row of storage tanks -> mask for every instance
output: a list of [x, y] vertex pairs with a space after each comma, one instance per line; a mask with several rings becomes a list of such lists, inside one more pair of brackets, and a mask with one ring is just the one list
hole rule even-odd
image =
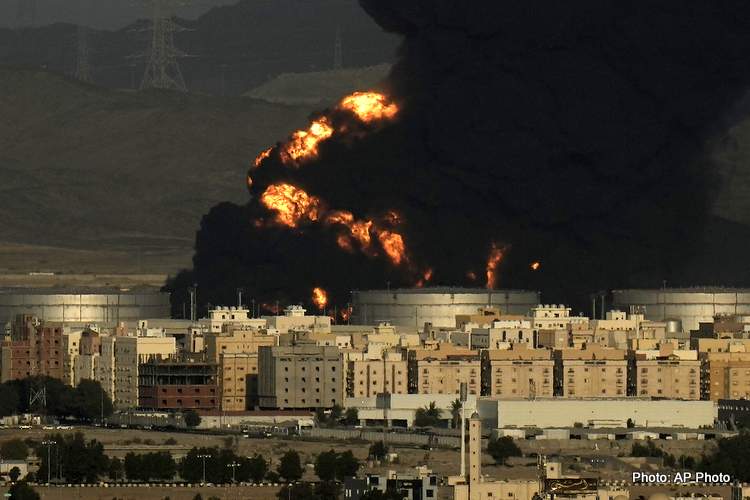
[[[390, 321], [393, 325], [421, 327], [426, 321], [436, 326], [447, 327], [454, 326], [456, 314], [473, 314], [481, 307], [489, 305], [497, 307], [505, 314], [528, 314], [530, 309], [541, 302], [539, 292], [524, 290], [495, 290], [456, 288], [427, 288], [419, 289], [370, 290], [353, 292], [353, 321], [363, 324], [376, 324], [380, 321]], [[714, 316], [726, 314], [750, 315], [750, 289], [710, 288], [666, 288], [662, 289], [638, 289], [616, 290], [612, 292], [611, 308], [628, 312], [635, 311], [643, 313], [648, 320], [666, 321], [670, 330], [697, 330], [699, 322], [711, 322]]]
[[[490, 290], [474, 288], [423, 288], [417, 289], [371, 290], [353, 292], [353, 323], [374, 325], [386, 320], [395, 325], [421, 328], [427, 322], [440, 327], [454, 326], [456, 314], [474, 314], [480, 308], [490, 305], [498, 308], [505, 314], [525, 315], [542, 300], [539, 292], [526, 290]], [[0, 290], [0, 325], [20, 314], [32, 314], [49, 321], [77, 324], [95, 323], [108, 326], [148, 318], [168, 318], [170, 314], [169, 294], [156, 289], [146, 288], [129, 290], [46, 290], [8, 289]], [[636, 310], [643, 313], [648, 320], [668, 321], [671, 329], [697, 330], [699, 322], [711, 321], [714, 316], [722, 314], [750, 315], [750, 289], [708, 288], [665, 289], [618, 289], [612, 292], [611, 308], [627, 311]]]

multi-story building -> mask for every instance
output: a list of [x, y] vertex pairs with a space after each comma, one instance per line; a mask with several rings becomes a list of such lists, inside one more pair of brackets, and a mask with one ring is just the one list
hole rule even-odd
[[339, 348], [330, 346], [317, 346], [313, 344], [301, 344], [292, 346], [259, 347], [259, 368], [258, 399], [260, 407], [288, 409], [301, 408], [330, 408], [336, 405], [342, 405], [344, 397], [344, 381], [345, 377]]
[[554, 352], [556, 375], [556, 395], [571, 398], [606, 397], [623, 397], [627, 395], [627, 375], [628, 369], [627, 352], [623, 350], [607, 348], [596, 345], [589, 345], [582, 349], [562, 349]]
[[537, 332], [537, 347], [553, 349], [561, 349], [571, 347], [571, 333], [566, 329], [544, 329]]
[[278, 336], [269, 335], [253, 327], [231, 324], [224, 327], [222, 333], [207, 333], [204, 338], [205, 342], [207, 359], [219, 366], [219, 380], [220, 402], [222, 410], [229, 411], [242, 411], [257, 404], [255, 400], [249, 401], [248, 397], [257, 394], [258, 374], [258, 347], [263, 346], [276, 346]]
[[331, 318], [328, 316], [320, 316], [306, 315], [306, 310], [300, 306], [288, 306], [284, 311], [284, 315], [278, 316], [265, 316], [261, 319], [265, 320], [269, 329], [274, 329], [281, 333], [298, 330], [307, 330], [320, 333], [331, 333]]
[[213, 309], [209, 310], [208, 317], [199, 320], [200, 325], [209, 333], [219, 333], [225, 331], [229, 326], [241, 329], [260, 329], [266, 327], [266, 320], [261, 318], [251, 318], [249, 310], [242, 307], [226, 307], [220, 306]]
[[401, 351], [381, 353], [380, 359], [367, 358], [350, 360], [346, 362], [347, 374], [346, 379], [347, 395], [351, 397], [370, 397], [381, 393], [408, 394], [408, 366]]
[[438, 477], [430, 473], [417, 475], [398, 473], [389, 470], [387, 475], [377, 475], [369, 474], [364, 478], [349, 477], [344, 479], [344, 497], [348, 500], [358, 500], [375, 490], [379, 490], [383, 497], [393, 496], [397, 495], [404, 500], [425, 500], [438, 498]]
[[138, 382], [139, 364], [153, 357], [166, 358], [176, 355], [176, 345], [174, 337], [148, 337], [110, 336], [101, 338], [101, 354], [99, 358], [99, 380], [105, 390], [111, 398], [116, 409], [124, 409], [137, 407], [139, 401], [138, 392]]
[[481, 390], [481, 363], [478, 351], [453, 346], [449, 344], [440, 344], [436, 350], [418, 349], [408, 351], [408, 358], [410, 393], [427, 394], [459, 394], [461, 382], [467, 383], [469, 394], [479, 395]]
[[515, 344], [511, 349], [497, 350], [487, 350], [482, 352], [482, 378], [483, 382], [482, 393], [486, 395], [510, 399], [519, 398], [552, 397], [554, 390], [554, 362], [549, 349], [530, 349], [524, 344]]
[[13, 328], [10, 341], [5, 341], [2, 346], [2, 365], [1, 372], [2, 382], [21, 379], [33, 376], [46, 376], [63, 380], [65, 375], [64, 363], [65, 353], [63, 338], [64, 329], [62, 325], [56, 324], [44, 324], [33, 318], [22, 316], [17, 319], [22, 323]]
[[649, 396], [658, 398], [700, 400], [700, 383], [701, 363], [698, 359], [698, 351], [686, 350], [675, 350], [669, 346], [669, 348], [656, 351], [631, 351], [631, 371], [630, 382], [632, 395], [643, 397]]
[[198, 355], [184, 358], [171, 357], [165, 359], [154, 356], [140, 365], [138, 376], [139, 394], [139, 407], [157, 410], [215, 410], [219, 408], [219, 400], [217, 374], [217, 364], [206, 360], [203, 356]]
[[701, 386], [702, 398], [717, 401], [721, 399], [750, 399], [750, 352], [707, 352], [700, 353], [701, 365]]
[[565, 329], [576, 326], [585, 327], [589, 324], [589, 318], [582, 316], [570, 316], [571, 308], [561, 305], [544, 305], [540, 304], [531, 309], [532, 317], [532, 327], [538, 330], [543, 329], [547, 330], [554, 329]]

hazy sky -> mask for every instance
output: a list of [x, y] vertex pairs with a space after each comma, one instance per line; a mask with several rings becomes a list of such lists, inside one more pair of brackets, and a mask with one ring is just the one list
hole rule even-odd
[[[125, 26], [134, 20], [145, 15], [147, 11], [147, 0], [0, 0], [0, 25], [8, 27], [16, 25], [19, 6], [19, 2], [36, 2], [36, 25], [50, 24], [56, 22], [71, 22], [76, 23], [84, 19], [89, 26], [107, 29], [116, 29]], [[177, 3], [190, 5], [178, 9], [178, 15], [185, 18], [195, 18], [215, 6], [234, 4], [238, 0], [177, 0]]]

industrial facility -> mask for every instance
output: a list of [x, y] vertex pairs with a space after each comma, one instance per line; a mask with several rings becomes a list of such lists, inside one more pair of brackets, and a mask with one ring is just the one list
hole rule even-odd
[[114, 326], [121, 322], [134, 322], [146, 318], [170, 318], [169, 294], [152, 287], [129, 289], [77, 288], [58, 288], [46, 289], [12, 288], [0, 289], [0, 325], [10, 321], [17, 315], [23, 314], [36, 316], [50, 322], [60, 322], [71, 326], [95, 323], [101, 326]]
[[633, 289], [617, 290], [612, 291], [614, 309], [633, 310], [644, 314], [646, 319], [657, 321], [679, 321], [684, 331], [697, 330], [700, 322], [713, 322], [714, 316], [726, 314], [737, 315], [750, 315], [750, 289], [706, 287], [702, 288]]
[[427, 288], [353, 291], [353, 324], [376, 325], [380, 322], [387, 321], [396, 326], [422, 327], [427, 322], [436, 327], [448, 327], [455, 326], [455, 316], [462, 314], [475, 314], [479, 308], [490, 306], [498, 307], [503, 314], [525, 314], [540, 302], [540, 293], [536, 291], [520, 290], [490, 290], [479, 288], [458, 288], [439, 287]]

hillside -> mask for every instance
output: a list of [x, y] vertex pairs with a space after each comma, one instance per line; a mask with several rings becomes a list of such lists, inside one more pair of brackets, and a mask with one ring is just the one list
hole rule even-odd
[[[160, 271], [177, 266], [168, 262], [188, 263], [200, 217], [219, 201], [243, 202], [247, 197], [244, 180], [246, 168], [256, 153], [304, 123], [311, 107], [278, 105], [247, 98], [222, 98], [159, 92], [122, 92], [93, 87], [43, 71], [6, 68], [0, 68], [0, 211], [1, 242], [52, 247], [43, 257], [32, 251], [39, 268], [59, 266], [53, 248], [116, 253], [123, 260], [148, 266], [152, 259]], [[90, 256], [75, 256], [76, 269], [92, 264]], [[11, 267], [23, 269], [23, 261]]]
[[289, 104], [327, 105], [335, 102], [342, 96], [357, 90], [365, 90], [375, 88], [386, 78], [390, 69], [390, 65], [385, 64], [367, 67], [304, 73], [285, 73], [278, 76], [268, 82], [245, 93], [246, 96], [265, 100], [271, 102]]

